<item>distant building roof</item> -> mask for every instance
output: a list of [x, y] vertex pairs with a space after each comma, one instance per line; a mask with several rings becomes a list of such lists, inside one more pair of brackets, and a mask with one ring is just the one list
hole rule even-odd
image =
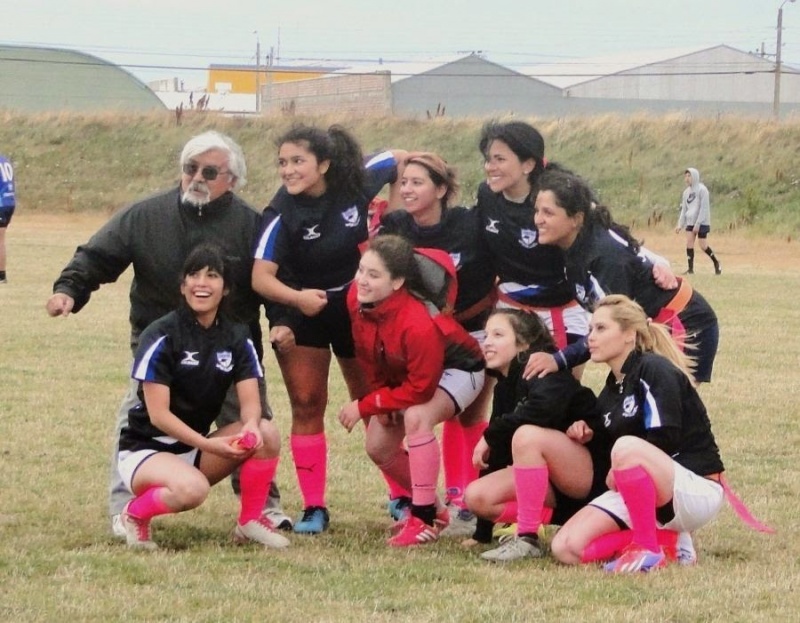
[[393, 83], [428, 72], [469, 57], [474, 54], [458, 54], [452, 55], [435, 57], [427, 59], [414, 61], [382, 61], [375, 63], [361, 64], [343, 68], [336, 70], [334, 74], [369, 74], [381, 72], [390, 72], [391, 76], [390, 80]]
[[[617, 74], [652, 65], [663, 63], [694, 54], [728, 46], [710, 45], [701, 46], [635, 51], [616, 54], [533, 65], [516, 66], [517, 70], [524, 74], [564, 89], [606, 76]], [[748, 53], [737, 50], [743, 54]]]
[[123, 69], [97, 57], [77, 51], [61, 49], [0, 45], [0, 108], [32, 112], [57, 111], [78, 111], [82, 112], [108, 110], [140, 111], [164, 109], [162, 103], [145, 84]]

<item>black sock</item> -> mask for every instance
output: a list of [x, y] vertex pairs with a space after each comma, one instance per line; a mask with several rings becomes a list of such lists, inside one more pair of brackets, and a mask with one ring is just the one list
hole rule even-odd
[[433, 526], [436, 515], [436, 508], [434, 504], [420, 506], [411, 504], [411, 514], [421, 520], [428, 525]]
[[689, 271], [693, 271], [693, 267], [695, 251], [694, 248], [687, 248], [686, 250], [688, 265], [688, 269]]
[[714, 264], [715, 268], [719, 266], [719, 263], [712, 250], [710, 246], [705, 249], [705, 252], [710, 258]]

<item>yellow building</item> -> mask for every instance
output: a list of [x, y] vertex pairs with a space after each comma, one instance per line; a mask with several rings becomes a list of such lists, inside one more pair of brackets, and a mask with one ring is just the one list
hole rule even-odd
[[209, 93], [255, 94], [257, 90], [270, 82], [279, 83], [318, 78], [334, 70], [329, 67], [298, 67], [264, 66], [257, 71], [255, 65], [217, 65], [213, 64], [209, 66], [207, 89]]

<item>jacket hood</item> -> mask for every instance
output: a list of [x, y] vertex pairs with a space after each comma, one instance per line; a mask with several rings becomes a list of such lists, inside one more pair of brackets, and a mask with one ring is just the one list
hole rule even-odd
[[694, 168], [689, 167], [684, 170], [690, 174], [692, 181], [691, 187], [697, 191], [700, 181], [700, 175], [698, 170]]

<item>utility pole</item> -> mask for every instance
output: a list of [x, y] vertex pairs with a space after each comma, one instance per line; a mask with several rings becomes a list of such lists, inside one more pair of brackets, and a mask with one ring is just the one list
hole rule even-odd
[[781, 76], [782, 31], [783, 7], [787, 2], [795, 2], [795, 0], [783, 0], [779, 8], [777, 18], [777, 36], [776, 59], [775, 76], [773, 106], [773, 115], [776, 120], [780, 118], [780, 98]]
[[256, 54], [255, 58], [256, 74], [255, 78], [256, 92], [256, 113], [261, 114], [261, 81], [260, 58], [260, 40], [258, 35], [258, 31], [253, 31], [256, 36]]

